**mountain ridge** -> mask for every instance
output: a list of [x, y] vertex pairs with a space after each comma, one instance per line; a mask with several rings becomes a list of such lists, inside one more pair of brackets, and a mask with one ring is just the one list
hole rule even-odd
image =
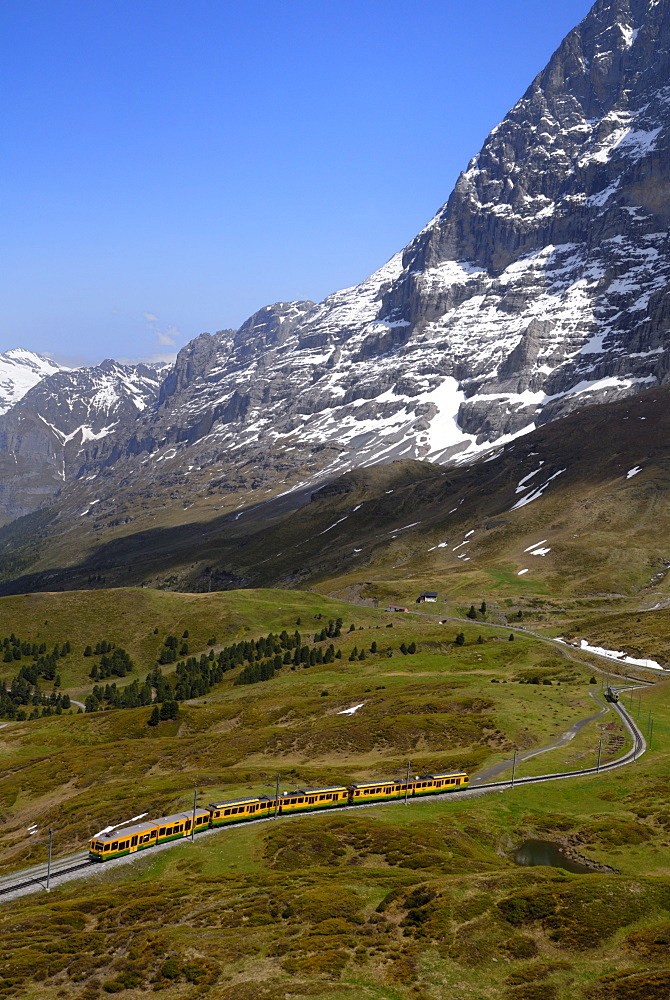
[[448, 201], [407, 247], [359, 285], [333, 293], [321, 302], [278, 303], [261, 308], [237, 330], [201, 335], [183, 348], [150, 405], [105, 435], [83, 441], [58, 499], [58, 517], [75, 519], [94, 508], [108, 511], [107, 519], [95, 519], [97, 537], [116, 529], [119, 518], [170, 524], [264, 503], [274, 495], [298, 495], [353, 469], [407, 458], [454, 466], [469, 462], [582, 407], [632, 395], [667, 382], [670, 370], [670, 86], [670, 0], [598, 0], [586, 18], [571, 32], [460, 177]]

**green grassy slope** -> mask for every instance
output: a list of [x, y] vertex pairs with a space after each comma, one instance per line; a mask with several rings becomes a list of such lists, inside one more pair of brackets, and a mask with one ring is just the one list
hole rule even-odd
[[[56, 643], [71, 642], [73, 653], [58, 666], [63, 688], [69, 690], [87, 683], [92, 660], [83, 656], [85, 647], [104, 639], [126, 649], [134, 659], [140, 676], [151, 669], [167, 635], [181, 636], [186, 629], [189, 633], [188, 642], [192, 654], [207, 651], [207, 639], [216, 638], [218, 645], [284, 628], [294, 630], [300, 618], [307, 634], [313, 634], [331, 619], [345, 618], [347, 628], [354, 612], [358, 624], [362, 625], [378, 619], [366, 608], [354, 608], [316, 593], [297, 591], [252, 590], [207, 594], [181, 594], [145, 589], [126, 589], [55, 593], [37, 593], [0, 599], [0, 639], [12, 633], [29, 642], [46, 642], [49, 649]], [[22, 664], [16, 661], [10, 664], [0, 662], [0, 679], [10, 679]]]
[[[473, 800], [416, 803], [315, 817], [287, 818], [217, 834], [103, 873], [94, 883], [57, 887], [50, 898], [30, 897], [0, 909], [0, 969], [4, 995], [43, 998], [64, 995], [91, 999], [117, 992], [131, 1000], [156, 990], [178, 999], [205, 995], [221, 1000], [301, 1000], [308, 997], [405, 1000], [666, 1000], [670, 983], [668, 956], [670, 869], [667, 861], [669, 796], [666, 779], [670, 748], [670, 690], [667, 684], [654, 694], [662, 745], [629, 770], [557, 785], [537, 786]], [[510, 852], [527, 837], [551, 838], [619, 871], [574, 876], [560, 870], [514, 867]]]
[[[510, 756], [514, 747], [524, 749], [550, 741], [578, 719], [594, 714], [590, 671], [533, 639], [519, 635], [513, 643], [496, 635], [478, 644], [479, 626], [465, 627], [466, 645], [457, 648], [453, 642], [457, 629], [397, 617], [393, 628], [385, 627], [392, 616], [366, 609], [352, 617], [358, 628], [336, 640], [343, 659], [307, 668], [286, 667], [269, 682], [235, 687], [235, 671], [206, 696], [181, 704], [178, 721], [148, 727], [149, 708], [57, 716], [21, 723], [13, 722], [0, 731], [4, 770], [0, 798], [4, 821], [0, 833], [0, 861], [7, 869], [30, 859], [24, 830], [33, 822], [54, 827], [61, 854], [79, 846], [101, 827], [147, 810], [158, 815], [182, 807], [196, 785], [209, 797], [266, 791], [279, 770], [287, 788], [364, 779], [400, 773], [410, 757], [416, 770], [474, 769]], [[517, 683], [536, 673], [553, 682], [544, 686]], [[402, 655], [400, 646], [413, 640], [419, 644], [415, 655]], [[352, 647], [368, 650], [366, 660], [349, 661]], [[352, 717], [336, 714], [353, 704], [364, 706]], [[598, 738], [595, 726], [591, 734], [592, 754]]]

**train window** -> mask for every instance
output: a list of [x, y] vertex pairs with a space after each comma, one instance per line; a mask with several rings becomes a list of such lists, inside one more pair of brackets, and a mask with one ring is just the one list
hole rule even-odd
[[325, 797], [326, 800], [331, 800], [332, 798], [332, 794], [326, 794]]
[[152, 839], [156, 838], [157, 834], [157, 830], [155, 829], [151, 831], [149, 836]]
[[185, 824], [185, 830], [190, 830], [191, 825], [191, 821], [189, 820], [187, 820]]
[[173, 832], [173, 828], [171, 827], [167, 828], [166, 827], [165, 834], [167, 836], [171, 836]]
[[297, 800], [298, 804], [303, 804], [305, 800], [303, 799], [305, 798], [300, 798], [298, 799]]
[[163, 827], [159, 829], [159, 836], [164, 836], [166, 833], [166, 829], [167, 828]]
[[119, 845], [118, 842], [118, 841], [112, 843], [112, 850], [117, 850]]
[[360, 791], [356, 790], [355, 793], [356, 796], [359, 796], [360, 795]]
[[228, 809], [224, 811], [224, 816], [226, 816], [230, 815], [231, 811], [232, 810]]

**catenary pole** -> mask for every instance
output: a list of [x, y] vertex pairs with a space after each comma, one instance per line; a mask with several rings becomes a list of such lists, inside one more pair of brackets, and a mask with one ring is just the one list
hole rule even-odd
[[407, 805], [408, 803], [408, 788], [409, 784], [410, 774], [411, 761], [408, 760], [407, 765], [406, 776], [406, 780], [405, 795], [404, 804]]
[[281, 776], [278, 772], [276, 782], [275, 805], [274, 818], [277, 818], [278, 813], [279, 801], [279, 794], [280, 778]]
[[197, 798], [197, 788], [194, 789], [193, 808], [192, 816], [191, 835], [191, 841], [194, 842], [194, 837], [196, 820]]
[[53, 830], [51, 827], [49, 830], [49, 846], [48, 861], [47, 872], [46, 891], [50, 893], [50, 882], [51, 874], [52, 858], [53, 836]]

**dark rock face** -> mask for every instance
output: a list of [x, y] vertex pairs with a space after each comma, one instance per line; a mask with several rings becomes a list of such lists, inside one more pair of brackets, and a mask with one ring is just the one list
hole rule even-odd
[[80, 470], [85, 447], [115, 431], [127, 430], [146, 407], [156, 401], [161, 378], [159, 372], [145, 365], [125, 366], [109, 360], [93, 368], [58, 372], [42, 379], [0, 418], [0, 523], [28, 512], [50, 497]]
[[356, 467], [401, 458], [457, 463], [589, 403], [613, 399], [670, 381], [670, 0], [600, 0], [568, 37], [461, 176], [448, 202], [409, 246], [368, 279], [321, 302], [278, 303], [260, 310], [237, 331], [203, 334], [184, 348], [162, 386], [156, 403], [108, 434], [91, 436], [66, 466], [82, 480], [102, 476], [136, 482], [145, 489], [188, 492], [188, 473], [215, 468], [231, 489], [255, 488], [284, 480], [297, 487]]

